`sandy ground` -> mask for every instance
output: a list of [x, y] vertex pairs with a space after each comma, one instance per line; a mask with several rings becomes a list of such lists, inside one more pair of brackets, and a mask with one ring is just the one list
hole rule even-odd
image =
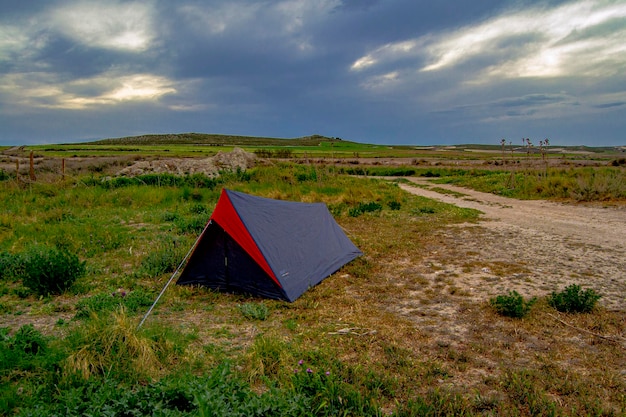
[[[408, 192], [463, 207], [477, 209], [483, 213], [480, 223], [452, 227], [441, 232], [448, 243], [445, 251], [434, 250], [428, 254], [420, 272], [429, 280], [447, 280], [469, 297], [479, 302], [514, 289], [524, 296], [544, 296], [553, 291], [560, 291], [570, 284], [577, 284], [585, 288], [592, 288], [603, 296], [598, 303], [610, 310], [624, 310], [626, 306], [626, 208], [575, 205], [540, 201], [517, 200], [449, 185], [432, 184], [428, 179], [408, 178], [414, 185], [400, 184], [401, 188]], [[435, 191], [434, 186], [462, 194], [445, 194]], [[445, 305], [439, 305], [439, 314], [445, 313]], [[408, 314], [412, 310], [407, 302]]]

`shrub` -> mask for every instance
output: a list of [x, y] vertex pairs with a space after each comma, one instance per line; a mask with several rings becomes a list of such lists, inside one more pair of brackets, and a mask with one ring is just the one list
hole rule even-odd
[[521, 318], [527, 315], [531, 307], [536, 301], [535, 297], [527, 301], [518, 293], [515, 291], [509, 291], [508, 295], [501, 295], [494, 298], [490, 299], [490, 303], [497, 313], [504, 316], [516, 318]]
[[77, 256], [66, 251], [42, 246], [33, 246], [24, 253], [24, 261], [23, 284], [38, 295], [45, 296], [52, 294], [60, 294], [70, 287], [79, 278], [84, 275], [86, 271], [85, 262], [80, 260]]
[[583, 313], [592, 311], [594, 309], [597, 302], [602, 296], [598, 294], [592, 289], [588, 289], [584, 291], [582, 289], [579, 285], [572, 284], [560, 292], [553, 292], [548, 298], [548, 304], [561, 312], [573, 313]]

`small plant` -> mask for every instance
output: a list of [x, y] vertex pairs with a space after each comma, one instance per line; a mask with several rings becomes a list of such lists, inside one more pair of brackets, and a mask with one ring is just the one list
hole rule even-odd
[[358, 206], [349, 209], [348, 213], [350, 217], [357, 217], [367, 212], [380, 212], [382, 209], [382, 205], [378, 203], [374, 202], [370, 202], [368, 203], [359, 203]]
[[560, 292], [553, 292], [548, 298], [548, 304], [561, 312], [574, 313], [584, 313], [592, 311], [601, 296], [592, 289], [583, 290], [579, 285], [572, 284]]
[[24, 261], [23, 284], [40, 296], [46, 296], [52, 294], [60, 294], [70, 287], [79, 278], [84, 275], [86, 271], [85, 262], [80, 260], [77, 256], [68, 252], [69, 251], [39, 246], [33, 246], [24, 253]]
[[388, 205], [391, 210], [400, 210], [401, 206], [401, 203], [397, 201], [392, 201], [388, 202]]
[[536, 298], [534, 297], [527, 301], [518, 293], [515, 291], [509, 291], [508, 295], [501, 295], [494, 298], [490, 299], [491, 306], [495, 309], [498, 314], [508, 317], [517, 318], [521, 318], [527, 315], [533, 305], [536, 301]]
[[266, 320], [269, 316], [269, 310], [267, 306], [263, 303], [244, 303], [246, 304], [239, 305], [239, 309], [243, 316], [248, 319], [258, 320], [262, 321]]

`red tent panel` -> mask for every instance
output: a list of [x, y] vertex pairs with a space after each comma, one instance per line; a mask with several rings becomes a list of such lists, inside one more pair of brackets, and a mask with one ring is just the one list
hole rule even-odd
[[221, 226], [258, 264], [281, 289], [282, 287], [254, 240], [241, 220], [239, 215], [234, 208], [225, 190], [223, 190], [217, 205], [211, 217], [211, 219]]

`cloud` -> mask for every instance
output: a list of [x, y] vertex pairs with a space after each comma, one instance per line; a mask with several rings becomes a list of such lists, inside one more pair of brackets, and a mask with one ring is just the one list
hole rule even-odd
[[50, 23], [51, 29], [60, 32], [77, 43], [99, 48], [135, 51], [143, 51], [147, 49], [154, 37], [152, 9], [148, 3], [132, 2], [111, 2], [79, 1], [54, 9], [50, 17]]
[[228, 2], [208, 4], [204, 3], [183, 5], [178, 8], [178, 12], [184, 19], [190, 23], [196, 32], [208, 37], [219, 35], [238, 34], [242, 33], [255, 35], [262, 38], [274, 38], [288, 34], [295, 35], [304, 35], [304, 29], [310, 24], [330, 14], [340, 4], [340, 0], [322, 0], [313, 2], [306, 0], [284, 0], [272, 2], [251, 2], [243, 0], [233, 0]]
[[504, 78], [574, 76], [605, 76], [622, 72], [626, 66], [626, 3], [621, 1], [583, 0], [552, 7], [537, 7], [515, 11], [507, 11], [482, 22], [451, 31], [427, 34], [419, 37], [390, 43], [375, 49], [355, 61], [350, 69], [360, 71], [393, 65], [403, 66], [412, 65], [420, 72], [437, 72], [464, 67], [471, 70], [476, 67], [473, 82], [485, 82], [493, 77]]
[[53, 75], [42, 73], [14, 74], [3, 77], [0, 89], [0, 95], [11, 98], [14, 107], [31, 108], [64, 109], [78, 110], [100, 106], [109, 106], [125, 102], [154, 102], [166, 95], [173, 94], [177, 92], [173, 82], [164, 77], [150, 74], [137, 74], [127, 75], [110, 72], [89, 78], [59, 81]]

